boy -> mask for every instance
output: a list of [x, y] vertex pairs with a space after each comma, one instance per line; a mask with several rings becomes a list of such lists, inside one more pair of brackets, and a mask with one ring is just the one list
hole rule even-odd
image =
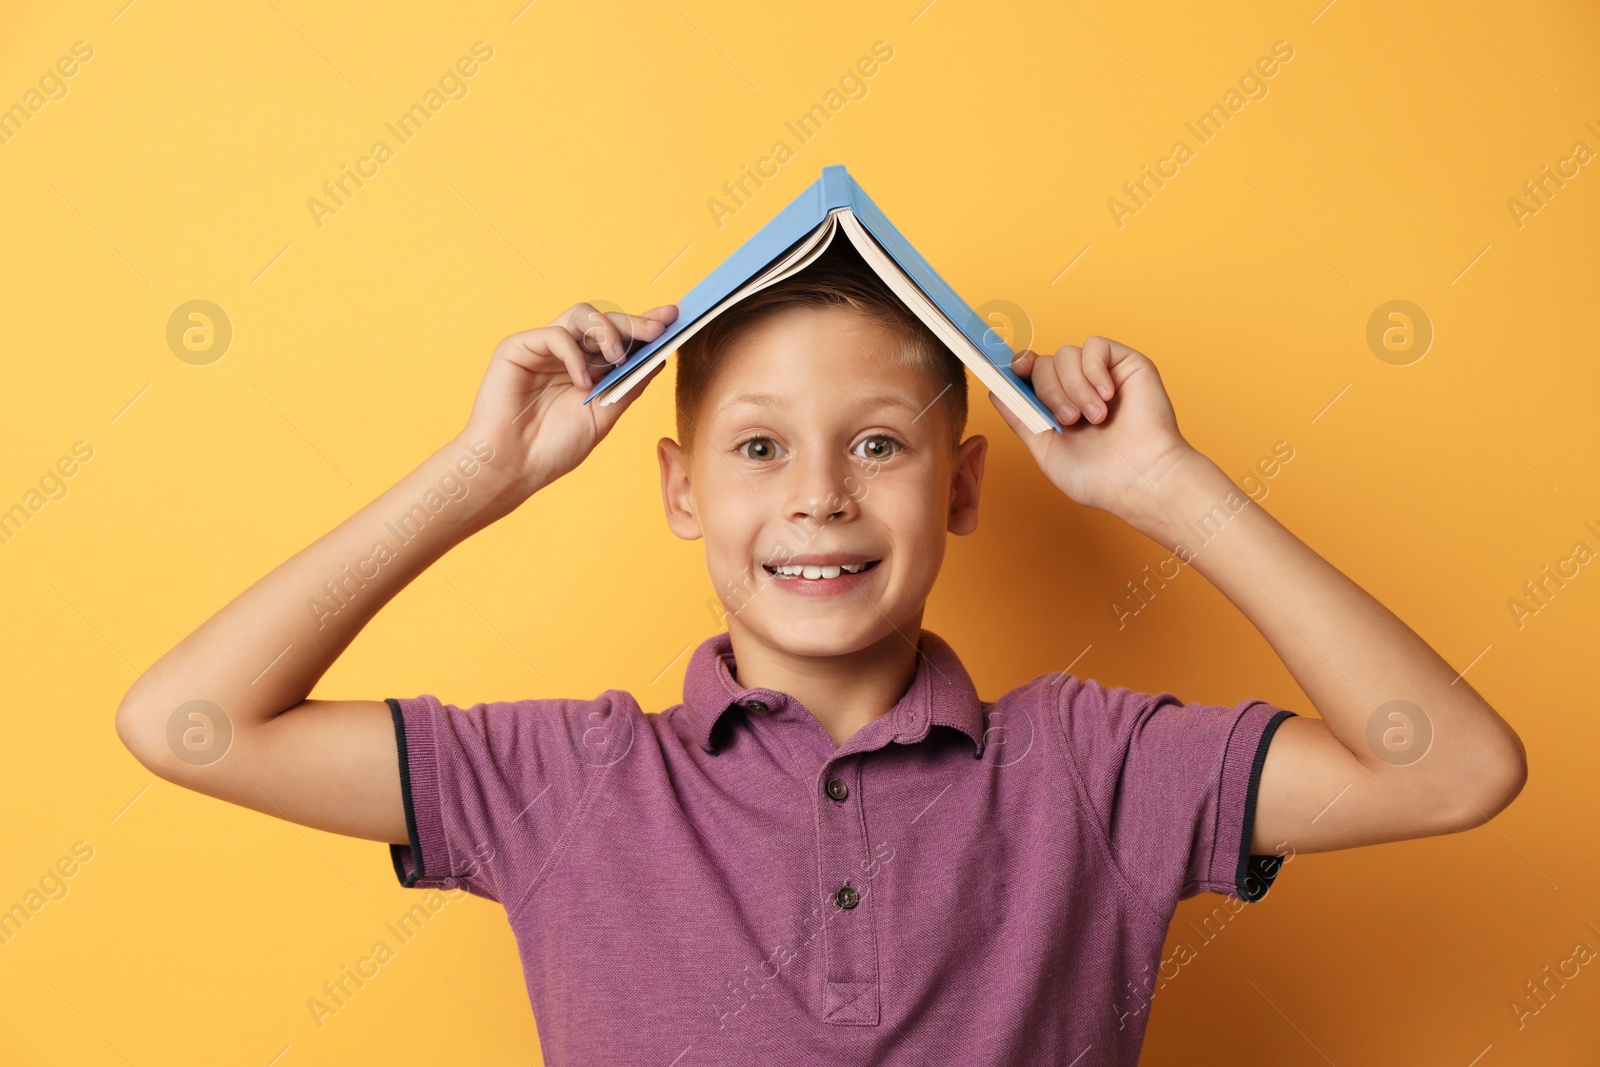
[[[502, 903], [514, 929], [547, 1064], [1113, 1064], [1137, 1060], [1168, 923], [1179, 900], [1206, 891], [1259, 900], [1285, 856], [1458, 831], [1481, 824], [1515, 798], [1527, 774], [1519, 737], [1424, 641], [1254, 504], [1181, 436], [1156, 367], [1137, 351], [1100, 337], [1016, 363], [1066, 428], [1033, 436], [997, 404], [1052, 484], [1076, 502], [1115, 513], [1202, 572], [1259, 627], [1322, 714], [1311, 719], [1257, 700], [1216, 707], [1050, 673], [983, 703], [953, 649], [920, 625], [949, 534], [975, 530], [987, 441], [966, 437], [965, 369], [852, 255], [829, 253], [807, 270], [732, 307], [678, 354], [678, 438], [657, 444], [666, 522], [680, 538], [701, 538], [727, 626], [692, 653], [679, 706], [648, 715], [628, 693], [449, 706], [428, 695], [382, 701], [306, 700], [317, 680], [378, 609], [435, 559], [580, 464], [630, 403], [581, 404], [596, 373], [675, 320], [675, 307], [602, 315], [586, 304], [498, 344], [464, 431], [381, 497], [247, 590], [150, 668], [118, 707], [117, 732], [142, 763], [165, 780], [308, 826], [388, 843], [403, 886], [466, 891]], [[167, 740], [198, 707], [232, 734], [224, 752], [186, 749]], [[1368, 741], [1396, 727], [1398, 707], [1417, 749]], [[1199, 550], [1184, 546], [1189, 522], [1216, 531]]]

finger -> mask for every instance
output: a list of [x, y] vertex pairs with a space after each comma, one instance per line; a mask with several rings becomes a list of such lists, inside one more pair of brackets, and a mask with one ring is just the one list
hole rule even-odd
[[1015, 414], [991, 391], [987, 394], [990, 401], [1010, 428], [1022, 441], [1038, 462], [1042, 457], [1041, 449], [1047, 444], [1044, 434], [1037, 434], [1027, 428]]
[[624, 340], [654, 340], [678, 315], [675, 305], [667, 305], [660, 308], [655, 308], [638, 315], [634, 315], [622, 312], [606, 312], [607, 317], [616, 328]]
[[[591, 303], [581, 302], [559, 316], [554, 324], [566, 330], [577, 339], [585, 355], [585, 363], [593, 370], [608, 372], [612, 364], [619, 363], [626, 358], [628, 343], [634, 332], [632, 317], [620, 312], [603, 312]], [[600, 356], [599, 361], [588, 357], [591, 353]]]
[[555, 359], [567, 369], [575, 384], [583, 387], [588, 380], [587, 361], [581, 347], [565, 327], [553, 325], [520, 332], [504, 338], [495, 349], [495, 359], [503, 359], [528, 374], [545, 374], [551, 372], [550, 360]]
[[1126, 346], [1118, 346], [1108, 338], [1097, 335], [1087, 338], [1082, 348], [1082, 370], [1086, 379], [1103, 401], [1109, 401], [1114, 394], [1115, 385], [1110, 366], [1121, 354], [1113, 350], [1117, 347], [1130, 351]]
[[1060, 377], [1060, 365], [1065, 357], [1059, 354], [1054, 357], [1041, 357], [1035, 364], [1032, 381], [1035, 392], [1043, 403], [1052, 410], [1063, 425], [1068, 425], [1076, 421], [1081, 409], [1071, 400], [1063, 386]]
[[650, 309], [642, 313], [643, 317], [660, 322], [664, 325], [670, 324], [678, 318], [679, 312], [677, 305], [669, 304]]
[[[614, 361], [619, 365], [639, 348], [661, 337], [669, 325], [678, 318], [679, 311], [676, 305], [662, 305], [637, 315], [615, 312], [606, 313], [608, 317], [624, 339], [622, 356]], [[604, 372], [609, 373], [609, 364]], [[653, 369], [649, 376], [655, 375]]]
[[594, 415], [597, 428], [602, 436], [608, 432], [621, 416], [624, 410], [631, 406], [635, 400], [645, 392], [651, 382], [661, 371], [665, 363], [657, 365], [623, 395], [609, 405], [603, 405], [598, 398], [590, 403], [595, 409]]
[[1037, 354], [1030, 349], [1025, 349], [1015, 357], [1011, 364], [1011, 369], [1020, 377], [1026, 380], [1030, 378], [1036, 365]]
[[1085, 376], [1082, 366], [1084, 358], [1083, 350], [1074, 346], [1068, 346], [1062, 349], [1057, 363], [1056, 370], [1068, 398], [1084, 415], [1091, 423], [1100, 423], [1108, 413], [1105, 405]]
[[1012, 430], [1022, 436], [1025, 428], [1021, 422], [1007, 406], [1000, 402], [991, 390], [987, 395], [992, 404], [996, 407], [1002, 418]]
[[561, 360], [576, 386], [586, 390], [592, 387], [593, 383], [585, 353], [578, 341], [569, 331], [563, 328], [549, 329], [547, 342], [551, 353]]
[[553, 325], [526, 330], [506, 336], [496, 345], [494, 359], [503, 359], [528, 374], [538, 374], [549, 373], [552, 369], [550, 361], [564, 362], [563, 357], [552, 345], [556, 337], [567, 337], [570, 341], [570, 334], [560, 326]]
[[600, 354], [605, 362], [620, 361], [625, 358], [626, 346], [621, 327], [616, 320], [620, 313], [603, 313], [590, 302], [582, 302], [573, 306], [558, 322], [576, 336], [585, 351]]

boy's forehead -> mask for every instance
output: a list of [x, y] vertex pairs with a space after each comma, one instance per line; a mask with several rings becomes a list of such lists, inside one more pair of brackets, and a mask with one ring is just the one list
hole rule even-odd
[[773, 314], [737, 337], [719, 356], [710, 391], [718, 405], [772, 406], [791, 403], [796, 396], [823, 389], [837, 400], [875, 399], [886, 404], [909, 404], [914, 412], [923, 408], [936, 385], [932, 376], [902, 354], [903, 339], [897, 333], [849, 308], [796, 308]]
[[[821, 397], [808, 398], [803, 395], [767, 392], [756, 388], [741, 391], [725, 398], [723, 402], [728, 410], [750, 408], [774, 411], [791, 411], [801, 407], [848, 412], [880, 410], [899, 407], [915, 417], [928, 406], [917, 395], [904, 390], [876, 387], [870, 380], [846, 385]], [[815, 403], [806, 403], [806, 399], [814, 399]]]

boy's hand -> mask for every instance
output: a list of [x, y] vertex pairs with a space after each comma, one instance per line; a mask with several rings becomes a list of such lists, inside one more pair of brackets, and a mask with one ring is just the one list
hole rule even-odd
[[1124, 344], [1094, 335], [1081, 346], [1062, 346], [1053, 357], [1025, 350], [1012, 366], [1019, 376], [1031, 381], [1038, 398], [1055, 413], [1064, 431], [1033, 434], [990, 392], [989, 399], [1027, 447], [1049, 480], [1076, 502], [1130, 519], [1133, 509], [1157, 496], [1160, 478], [1193, 450], [1179, 431], [1173, 409], [1155, 365], [1147, 357]]
[[636, 346], [656, 339], [679, 315], [676, 305], [659, 306], [637, 316], [616, 312], [602, 313], [589, 303], [579, 303], [558, 316], [549, 326], [510, 335], [497, 344], [463, 435], [468, 441], [485, 440], [512, 462], [500, 467], [518, 479], [511, 507], [580, 465], [660, 369], [660, 365], [615, 404], [582, 403], [590, 388]]

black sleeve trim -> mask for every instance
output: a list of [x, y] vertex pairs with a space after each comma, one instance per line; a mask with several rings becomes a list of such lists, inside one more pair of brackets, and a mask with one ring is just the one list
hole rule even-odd
[[1253, 834], [1255, 812], [1260, 776], [1272, 737], [1281, 723], [1296, 713], [1286, 710], [1280, 710], [1272, 716], [1263, 731], [1251, 766], [1244, 806], [1242, 837], [1236, 874], [1236, 887], [1240, 898], [1248, 903], [1258, 901], [1264, 897], [1279, 872], [1283, 859], [1282, 855], [1251, 855], [1250, 850]]
[[391, 858], [398, 879], [403, 887], [413, 888], [419, 879], [425, 877], [423, 865], [423, 852], [419, 838], [413, 805], [408, 754], [403, 713], [397, 700], [389, 697], [386, 701], [390, 709], [396, 736], [402, 800], [404, 808], [411, 855], [415, 870], [408, 877], [402, 861], [401, 850], [405, 846], [390, 844]]

